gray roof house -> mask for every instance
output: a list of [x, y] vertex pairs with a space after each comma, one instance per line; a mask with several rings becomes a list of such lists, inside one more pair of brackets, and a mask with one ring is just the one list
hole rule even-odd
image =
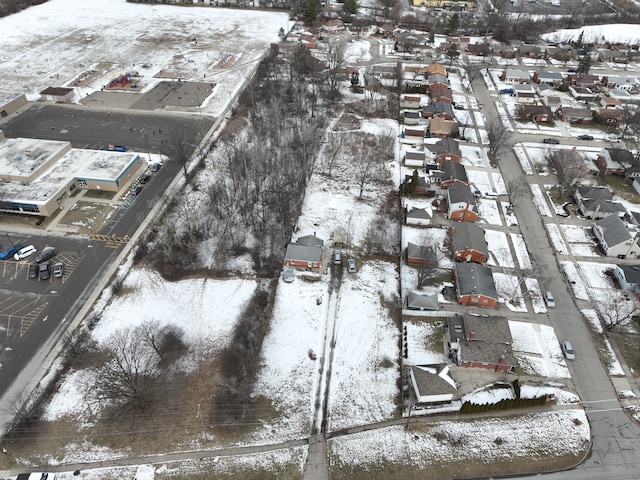
[[625, 224], [617, 215], [610, 215], [602, 219], [595, 221], [593, 227], [593, 232], [599, 244], [606, 256], [622, 258], [639, 258], [640, 254], [640, 245], [638, 245], [638, 240], [637, 233], [630, 233]]
[[578, 208], [583, 216], [589, 219], [598, 220], [610, 215], [616, 215], [622, 218], [627, 213], [625, 208], [621, 203], [598, 199], [584, 199]]
[[453, 258], [457, 261], [463, 261], [481, 263], [486, 262], [489, 254], [488, 244], [485, 238], [485, 233], [483, 229], [475, 223], [467, 222], [456, 222], [451, 226], [450, 242]]
[[635, 293], [640, 293], [640, 265], [616, 265], [613, 271], [613, 275], [616, 279], [623, 290], [631, 291]]
[[285, 255], [285, 265], [299, 267], [310, 269], [317, 269], [321, 267], [322, 249], [325, 242], [314, 235], [308, 235], [299, 238], [296, 242], [290, 242], [287, 247]]
[[454, 269], [455, 283], [458, 299], [458, 303], [463, 304], [477, 306], [485, 306], [494, 307], [498, 305], [498, 296], [491, 269], [486, 266], [474, 263], [466, 263], [456, 263]]
[[432, 365], [415, 365], [409, 367], [411, 384], [418, 404], [443, 404], [450, 403], [457, 394], [456, 383], [451, 376], [448, 365], [444, 364], [436, 364]]
[[438, 290], [434, 287], [429, 288], [423, 288], [423, 290], [408, 290], [406, 298], [406, 307], [408, 310], [429, 311], [434, 311], [439, 309], [438, 294]]

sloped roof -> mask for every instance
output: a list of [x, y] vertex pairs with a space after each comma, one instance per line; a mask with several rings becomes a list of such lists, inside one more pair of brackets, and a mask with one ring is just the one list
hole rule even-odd
[[449, 186], [447, 190], [447, 195], [448, 201], [450, 205], [456, 203], [463, 202], [468, 203], [472, 205], [476, 205], [475, 197], [471, 191], [470, 187], [466, 183], [456, 182]]
[[472, 249], [482, 253], [486, 256], [488, 255], [488, 245], [485, 238], [484, 230], [476, 224], [471, 222], [458, 222], [453, 225], [452, 245], [454, 252]]
[[407, 309], [424, 310], [439, 310], [438, 293], [436, 289], [432, 289], [429, 291], [425, 291], [409, 290], [407, 294]]
[[472, 263], [463, 263], [455, 263], [457, 290], [460, 295], [466, 295], [477, 294], [498, 300], [497, 292], [491, 270], [488, 266]]
[[582, 203], [585, 212], [595, 212], [596, 210], [600, 212], [613, 214], [616, 213], [622, 213], [627, 212], [625, 208], [622, 204], [615, 202], [611, 202], [606, 200], [598, 199], [585, 199]]
[[427, 259], [431, 257], [433, 251], [433, 247], [426, 245], [419, 245], [409, 242], [408, 241], [407, 248], [407, 256], [412, 258]]
[[410, 367], [414, 383], [415, 392], [417, 397], [427, 397], [433, 395], [438, 395], [449, 394], [454, 395], [458, 392], [455, 386], [455, 382], [450, 375], [449, 366], [445, 364], [436, 364], [434, 365], [418, 365]]
[[315, 246], [302, 245], [294, 243], [289, 243], [286, 250], [285, 259], [292, 260], [304, 261], [309, 262], [320, 262], [321, 258], [321, 247]]
[[429, 144], [425, 145], [428, 150], [438, 155], [449, 153], [462, 157], [462, 154], [458, 142], [454, 139], [450, 138], [446, 138], [441, 140], [434, 144]]
[[613, 193], [606, 187], [578, 187], [577, 191], [583, 199], [596, 199], [613, 200]]
[[604, 239], [607, 245], [611, 247], [621, 244], [632, 238], [623, 221], [616, 215], [610, 215], [594, 223], [602, 229]]
[[295, 243], [299, 245], [312, 246], [323, 246], [325, 241], [319, 238], [314, 235], [309, 235], [298, 238], [298, 239]]
[[412, 208], [407, 211], [407, 217], [411, 218], [424, 219], [430, 219], [432, 218], [432, 214], [429, 208]]
[[640, 284], [640, 265], [617, 265], [623, 272], [627, 283], [632, 284]]
[[446, 177], [442, 180], [452, 179], [456, 179], [468, 183], [468, 179], [465, 166], [460, 163], [449, 160], [445, 160], [441, 165], [441, 169], [444, 173]]

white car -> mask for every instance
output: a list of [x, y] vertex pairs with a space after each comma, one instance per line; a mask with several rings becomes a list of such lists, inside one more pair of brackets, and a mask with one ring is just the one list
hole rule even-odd
[[555, 301], [553, 295], [551, 294], [552, 293], [548, 291], [544, 293], [544, 299], [546, 304], [548, 308], [555, 308]]
[[576, 356], [575, 357], [575, 352], [572, 345], [569, 341], [564, 341], [561, 343], [561, 347], [564, 355], [568, 360], [575, 360]]
[[286, 268], [284, 271], [283, 276], [283, 280], [288, 283], [289, 283], [293, 282], [295, 277], [295, 273], [293, 269], [291, 268]]
[[17, 252], [14, 256], [14, 260], [19, 261], [29, 257], [37, 252], [37, 250], [33, 245], [29, 245], [29, 246], [24, 247]]

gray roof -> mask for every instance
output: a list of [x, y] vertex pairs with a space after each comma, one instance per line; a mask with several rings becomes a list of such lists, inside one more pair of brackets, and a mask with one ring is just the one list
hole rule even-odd
[[315, 246], [302, 245], [294, 243], [289, 243], [286, 250], [285, 259], [302, 261], [309, 262], [320, 262], [321, 258], [321, 247]]
[[314, 235], [308, 235], [306, 236], [300, 237], [295, 243], [299, 245], [310, 246], [323, 246], [325, 241], [319, 238]]
[[449, 83], [447, 77], [443, 75], [439, 74], [432, 74], [427, 77], [427, 78], [429, 84], [438, 83], [442, 83], [446, 85]]
[[455, 263], [457, 289], [458, 295], [465, 295], [478, 294], [498, 300], [498, 296], [490, 267], [473, 263]]
[[615, 202], [611, 202], [606, 200], [598, 199], [585, 199], [582, 203], [585, 214], [589, 212], [599, 212], [613, 214], [626, 213], [626, 209], [622, 204]]
[[452, 184], [447, 188], [447, 192], [449, 204], [452, 204], [460, 202], [464, 202], [468, 203], [472, 205], [476, 205], [475, 197], [466, 183], [457, 182]]
[[452, 115], [454, 114], [452, 105], [446, 102], [433, 102], [432, 104], [426, 105], [422, 107], [422, 111], [426, 113], [431, 113], [435, 114], [444, 113], [448, 113]]
[[[460, 321], [458, 316], [453, 318], [454, 328], [451, 328], [451, 320], [449, 329], [452, 343], [459, 340], [460, 348], [460, 356], [462, 361], [498, 364], [501, 356], [504, 356], [504, 364], [516, 367], [517, 361], [512, 349], [512, 338], [507, 318], [501, 317], [484, 317], [464, 316], [463, 320], [464, 326], [462, 336], [456, 336], [455, 323]], [[472, 336], [472, 339], [467, 339]]]
[[606, 187], [578, 187], [577, 191], [583, 199], [596, 199], [613, 200], [613, 193]]
[[484, 230], [476, 224], [471, 222], [458, 222], [453, 225], [452, 245], [454, 252], [470, 249], [480, 252], [486, 256], [488, 256], [488, 245], [485, 238]]
[[425, 145], [426, 148], [437, 155], [448, 153], [452, 153], [462, 158], [462, 154], [457, 141], [451, 138], [446, 138], [441, 140], [434, 144]]
[[424, 161], [425, 159], [425, 152], [423, 151], [407, 150], [405, 153], [405, 159], [408, 160], [419, 160]]
[[564, 77], [561, 73], [557, 72], [543, 71], [538, 71], [537, 75], [540, 80], [558, 80], [562, 81]]
[[632, 284], [640, 284], [640, 265], [617, 265], [623, 272], [627, 283]]
[[615, 161], [622, 163], [629, 163], [634, 161], [635, 159], [634, 155], [630, 151], [626, 149], [616, 148], [604, 148], [609, 154], [610, 158]]
[[429, 245], [419, 245], [409, 242], [408, 241], [407, 248], [407, 256], [412, 258], [427, 259], [432, 258], [433, 247]]
[[[410, 367], [414, 378], [417, 389], [417, 396], [421, 397], [430, 395], [455, 394], [457, 393], [454, 382], [449, 373], [447, 364], [437, 364], [435, 365], [418, 365]], [[451, 379], [450, 383], [441, 376], [445, 376]]]
[[430, 219], [432, 218], [432, 214], [430, 212], [427, 208], [411, 208], [411, 209], [407, 211], [407, 217], [413, 218], [426, 219]]
[[447, 160], [442, 163], [441, 168], [442, 172], [446, 174], [446, 178], [443, 177], [443, 180], [454, 179], [460, 180], [468, 184], [468, 178], [466, 172], [466, 168], [460, 163], [448, 160]]
[[610, 247], [615, 246], [625, 242], [631, 239], [631, 235], [627, 229], [623, 221], [616, 215], [610, 215], [594, 223], [601, 228], [603, 232], [603, 236], [606, 243]]
[[437, 290], [433, 289], [435, 291], [428, 292], [409, 290], [407, 294], [407, 308], [413, 310], [438, 310], [439, 307]]

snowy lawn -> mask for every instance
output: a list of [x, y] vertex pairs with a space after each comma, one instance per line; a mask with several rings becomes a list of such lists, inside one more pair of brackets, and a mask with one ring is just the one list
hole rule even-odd
[[489, 250], [489, 258], [487, 262], [488, 265], [495, 266], [514, 268], [515, 266], [511, 253], [510, 244], [509, 245], [507, 234], [504, 232], [485, 229], [485, 238], [487, 242]]
[[439, 325], [435, 325], [433, 321], [427, 317], [422, 318], [413, 317], [403, 324], [407, 332], [407, 346], [408, 358], [404, 360], [406, 364], [415, 365], [446, 363], [447, 359], [443, 352], [443, 345], [442, 341], [443, 335], [442, 329]]
[[512, 347], [522, 369], [529, 375], [536, 375], [551, 378], [570, 378], [570, 374], [563, 356], [558, 339], [553, 328], [549, 326], [515, 321], [509, 321], [509, 327], [513, 338]]
[[493, 272], [493, 276], [500, 303], [503, 303], [510, 310], [516, 312], [526, 312], [527, 310], [520, 283], [521, 277], [505, 273]]

